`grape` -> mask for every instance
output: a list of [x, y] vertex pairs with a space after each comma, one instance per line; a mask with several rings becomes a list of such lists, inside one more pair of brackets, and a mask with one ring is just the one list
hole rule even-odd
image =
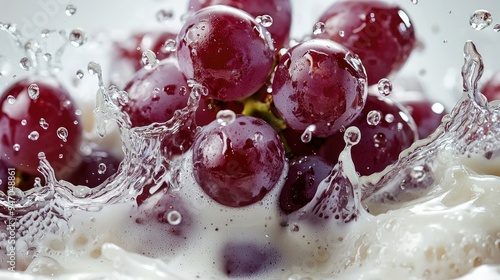
[[281, 58], [276, 69], [273, 81], [273, 93], [274, 103], [280, 114], [291, 129], [302, 132], [311, 125], [315, 125], [316, 129], [312, 135], [322, 137], [330, 136], [353, 121], [361, 111], [365, 103], [367, 92], [366, 75], [360, 60], [348, 50], [334, 42], [322, 39], [316, 39], [301, 43], [293, 47]]
[[272, 189], [277, 182], [284, 167], [284, 148], [278, 135], [268, 124], [261, 120], [253, 117], [237, 115], [234, 119], [218, 119], [203, 128], [195, 140], [193, 147], [193, 155], [194, 175], [197, 182], [203, 190], [214, 200], [221, 204], [231, 207], [243, 207], [259, 201]]
[[82, 157], [82, 161], [81, 163], [67, 180], [68, 181], [75, 185], [82, 185], [93, 188], [98, 186], [117, 171], [120, 163], [120, 161], [112, 155], [104, 151], [97, 150], [93, 150], [90, 154]]
[[217, 113], [222, 110], [230, 110], [237, 114], [241, 113], [244, 108], [244, 104], [237, 101], [226, 102], [213, 99], [212, 98], [202, 97], [200, 101], [200, 104], [197, 110], [195, 116], [197, 126], [203, 126], [207, 125], [211, 122], [216, 119]]
[[280, 194], [279, 203], [281, 209], [288, 214], [298, 210], [311, 201], [315, 195], [320, 182], [327, 177], [327, 176], [334, 167], [318, 156], [305, 156], [293, 160], [290, 164], [286, 180]]
[[230, 277], [237, 277], [254, 276], [270, 268], [274, 267], [279, 263], [281, 258], [276, 249], [267, 245], [261, 245], [250, 242], [227, 242], [222, 249], [222, 255], [223, 271]]
[[197, 82], [207, 87], [209, 96], [215, 99], [225, 101], [234, 101], [249, 96], [258, 90], [266, 81], [270, 73], [274, 58], [274, 51], [271, 40], [265, 29], [246, 13], [230, 6], [215, 5], [200, 10], [186, 21], [177, 38], [177, 54], [182, 71], [188, 79], [193, 79]]
[[0, 161], [0, 191], [6, 194], [9, 187], [9, 166], [1, 160]]
[[279, 50], [287, 44], [291, 26], [291, 5], [290, 0], [256, 0], [252, 1], [244, 0], [191, 0], [189, 3], [189, 9], [192, 11], [197, 11], [203, 8], [213, 5], [228, 5], [245, 11], [254, 17], [257, 17], [267, 15], [271, 16], [272, 20], [272, 25], [265, 28], [270, 32], [274, 42], [275, 49]]
[[359, 55], [366, 69], [369, 85], [377, 84], [380, 79], [386, 78], [393, 72], [401, 68], [413, 50], [416, 41], [413, 25], [408, 15], [399, 6], [381, 1], [368, 0], [354, 1], [343, 1], [336, 2], [318, 19], [325, 24], [325, 32], [316, 34], [315, 37], [330, 39], [339, 43]]
[[76, 112], [75, 104], [67, 92], [58, 83], [51, 81], [45, 77], [37, 77], [18, 81], [5, 90], [0, 99], [1, 108], [0, 115], [0, 140], [0, 155], [5, 162], [22, 172], [37, 174], [37, 168], [39, 164], [39, 153], [43, 152], [57, 174], [62, 177], [72, 171], [80, 161], [79, 148], [82, 135], [82, 128]]
[[280, 132], [283, 138], [284, 138], [292, 156], [301, 156], [316, 155], [324, 142], [324, 138], [312, 137], [311, 141], [306, 143], [302, 141], [302, 132], [298, 132], [288, 128]]
[[481, 91], [486, 97], [488, 101], [499, 100], [500, 98], [500, 72], [498, 72], [490, 78], [487, 82], [483, 87]]
[[415, 122], [417, 126], [418, 136], [419, 134], [419, 139], [423, 139], [431, 134], [438, 128], [441, 123], [442, 119], [446, 113], [444, 106], [438, 102], [433, 102], [426, 100], [421, 101], [405, 102], [403, 104], [411, 115]]
[[[417, 128], [415, 122], [403, 106], [387, 98], [377, 95], [368, 94], [367, 102], [362, 112], [351, 125], [357, 127], [361, 132], [361, 140], [356, 146], [352, 147], [352, 158], [358, 172], [362, 175], [369, 175], [373, 173], [381, 171], [390, 164], [395, 162], [398, 158], [400, 152], [409, 147], [412, 143], [418, 139]], [[319, 154], [334, 165], [338, 160], [338, 156], [345, 146], [343, 133], [338, 133], [329, 137], [321, 148]], [[380, 121], [376, 125], [368, 120], [368, 116], [374, 112], [380, 115]]]

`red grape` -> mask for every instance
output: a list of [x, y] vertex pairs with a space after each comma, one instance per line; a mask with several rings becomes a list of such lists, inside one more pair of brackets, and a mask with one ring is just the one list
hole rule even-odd
[[287, 177], [280, 194], [279, 203], [281, 209], [288, 214], [298, 210], [311, 201], [315, 195], [319, 184], [322, 180], [326, 178], [333, 168], [334, 167], [318, 156], [305, 156], [293, 160], [290, 164]]
[[[361, 138], [360, 143], [351, 148], [352, 158], [358, 172], [362, 175], [369, 175], [373, 173], [381, 171], [390, 164], [395, 162], [398, 159], [400, 152], [409, 147], [412, 143], [418, 139], [416, 124], [403, 106], [387, 98], [377, 95], [369, 94], [367, 100], [365, 107], [361, 113], [351, 125], [358, 127], [361, 132]], [[327, 139], [325, 143], [321, 148], [319, 154], [332, 163], [337, 163], [339, 154], [345, 147], [344, 133], [337, 133]]]
[[223, 205], [233, 207], [243, 207], [259, 201], [272, 189], [277, 182], [284, 167], [284, 148], [278, 135], [266, 122], [253, 117], [239, 115], [232, 119], [225, 120], [219, 119], [204, 127], [195, 140], [193, 147], [193, 154], [194, 176], [201, 188], [213, 199]]
[[215, 5], [203, 9], [197, 12], [185, 22], [177, 38], [177, 54], [181, 69], [188, 79], [193, 79], [207, 88], [209, 96], [221, 101], [234, 101], [249, 96], [258, 90], [266, 81], [270, 73], [274, 58], [274, 51], [271, 40], [265, 29], [246, 13], [230, 6]]
[[298, 132], [288, 128], [280, 132], [282, 137], [285, 139], [287, 146], [290, 150], [291, 156], [303, 156], [316, 155], [324, 142], [324, 138], [312, 137], [309, 142], [305, 143], [302, 139], [303, 132]]
[[245, 277], [252, 276], [253, 279], [257, 279], [260, 277], [254, 277], [258, 274], [268, 269], [276, 266], [280, 261], [281, 257], [276, 249], [267, 244], [265, 245], [261, 245], [250, 242], [228, 242], [222, 249], [222, 257], [223, 269], [227, 276], [232, 277]]
[[403, 104], [411, 115], [415, 122], [417, 126], [418, 136], [419, 134], [419, 139], [425, 138], [434, 132], [438, 128], [441, 123], [442, 118], [447, 114], [444, 107], [441, 103], [437, 102], [433, 102], [426, 100], [421, 101], [417, 101], [407, 102], [403, 103]]
[[47, 159], [58, 174], [62, 177], [72, 171], [80, 161], [79, 148], [82, 135], [82, 129], [79, 118], [76, 112], [75, 104], [67, 92], [58, 83], [50, 81], [50, 79], [38, 77], [20, 80], [6, 89], [0, 99], [1, 110], [0, 115], [0, 140], [0, 155], [6, 163], [15, 167], [21, 171], [36, 175], [39, 162], [38, 154], [43, 151]]
[[500, 72], [498, 72], [490, 78], [486, 84], [483, 87], [481, 91], [489, 101], [498, 100], [500, 100]]
[[90, 154], [82, 157], [82, 161], [81, 163], [67, 180], [68, 181], [75, 185], [82, 185], [93, 188], [98, 186], [117, 171], [120, 163], [120, 161], [112, 155], [104, 151], [97, 150], [93, 150]]
[[203, 8], [213, 5], [228, 5], [245, 11], [254, 17], [257, 17], [267, 15], [271, 16], [272, 20], [272, 25], [265, 28], [270, 32], [274, 42], [275, 49], [278, 50], [287, 45], [291, 26], [291, 5], [290, 0], [253, 0], [255, 1], [241, 0], [191, 0], [189, 3], [189, 9], [192, 11], [197, 11]]
[[353, 121], [361, 111], [365, 103], [367, 92], [366, 75], [360, 60], [348, 50], [334, 42], [322, 39], [316, 39], [298, 44], [289, 50], [281, 59], [276, 69], [273, 81], [273, 93], [274, 103], [280, 114], [287, 124], [296, 131], [302, 132], [311, 125], [316, 125], [313, 136], [325, 137], [333, 134]]
[[416, 41], [413, 25], [408, 15], [398, 5], [375, 0], [345, 1], [336, 2], [318, 19], [325, 24], [325, 32], [315, 35], [316, 37], [331, 39], [343, 45], [358, 55], [361, 59], [366, 69], [369, 85], [377, 84], [380, 79], [386, 78], [393, 72], [401, 68], [413, 50]]

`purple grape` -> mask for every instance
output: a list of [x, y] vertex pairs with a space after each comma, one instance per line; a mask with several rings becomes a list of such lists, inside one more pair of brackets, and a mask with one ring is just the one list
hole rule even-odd
[[416, 123], [419, 137], [419, 139], [423, 139], [431, 134], [438, 128], [441, 123], [442, 118], [446, 115], [446, 112], [444, 106], [438, 102], [433, 102], [426, 100], [418, 101], [407, 102], [403, 103], [403, 104], [411, 115], [415, 122]]
[[93, 188], [98, 186], [117, 171], [120, 164], [120, 160], [119, 160], [112, 155], [104, 151], [94, 150], [88, 155], [83, 156], [81, 164], [77, 167], [75, 171], [67, 180], [68, 181], [75, 185], [82, 185], [87, 186]]

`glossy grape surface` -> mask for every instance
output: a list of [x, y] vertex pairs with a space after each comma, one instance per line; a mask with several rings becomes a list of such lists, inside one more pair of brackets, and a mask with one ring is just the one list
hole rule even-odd
[[406, 102], [403, 104], [411, 115], [415, 122], [417, 126], [418, 136], [419, 134], [419, 139], [425, 138], [434, 132], [438, 128], [441, 123], [442, 118], [447, 114], [443, 105], [437, 102], [433, 102], [425, 100], [420, 101]]
[[204, 127], [195, 140], [193, 147], [193, 170], [195, 179], [202, 189], [213, 199], [223, 205], [233, 207], [243, 207], [260, 201], [276, 184], [282, 172], [284, 165], [284, 150], [280, 139], [276, 132], [265, 122], [253, 117], [239, 115], [234, 120], [221, 124], [219, 119]]
[[186, 21], [177, 38], [177, 54], [181, 69], [188, 79], [193, 79], [207, 88], [209, 96], [215, 99], [225, 101], [234, 101], [249, 96], [258, 90], [266, 81], [270, 73], [274, 58], [274, 49], [270, 38], [265, 29], [261, 26], [248, 14], [238, 9], [229, 6], [215, 5], [203, 9], [197, 12]]
[[367, 91], [366, 75], [360, 60], [348, 50], [334, 42], [322, 39], [316, 39], [301, 43], [293, 47], [281, 58], [276, 69], [273, 81], [273, 93], [274, 103], [280, 114], [291, 129], [302, 132], [311, 125], [315, 125], [314, 136], [325, 137], [331, 135], [350, 124], [360, 113], [365, 103]]

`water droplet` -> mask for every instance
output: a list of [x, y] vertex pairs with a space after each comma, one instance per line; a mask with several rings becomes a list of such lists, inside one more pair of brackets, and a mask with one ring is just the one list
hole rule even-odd
[[313, 133], [316, 129], [316, 126], [312, 124], [313, 125], [309, 125], [304, 131], [301, 136], [301, 141], [304, 143], [308, 143], [312, 140], [313, 134]]
[[75, 6], [73, 5], [68, 5], [66, 8], [66, 15], [69, 16], [73, 16], [76, 12], [77, 10]]
[[313, 29], [313, 34], [315, 35], [319, 35], [325, 32], [326, 28], [325, 29], [325, 24], [322, 22], [318, 22], [314, 24]]
[[57, 130], [57, 134], [58, 138], [59, 138], [65, 142], [67, 141], [68, 134], [68, 130], [64, 127], [59, 127]]
[[76, 76], [78, 79], [82, 79], [84, 77], [84, 73], [83, 70], [77, 70], [76, 72]]
[[32, 131], [28, 136], [29, 139], [33, 141], [35, 141], [39, 139], [39, 133], [36, 131]]
[[381, 117], [381, 112], [377, 110], [371, 110], [367, 115], [367, 123], [371, 126], [376, 126], [380, 123], [382, 116]]
[[0, 56], [0, 76], [4, 76], [9, 74], [11, 70], [11, 64], [7, 58], [3, 56]]
[[178, 225], [180, 224], [182, 220], [182, 216], [178, 211], [174, 210], [173, 210], [169, 212], [168, 211], [167, 218], [167, 222], [172, 225]]
[[222, 110], [218, 112], [216, 116], [217, 120], [217, 121], [220, 125], [225, 126], [231, 123], [236, 119], [236, 115], [235, 114], [232, 110]]
[[39, 160], [43, 160], [46, 159], [46, 156], [44, 152], [39, 152], [38, 154], [38, 158]]
[[65, 156], [63, 154], [59, 154], [58, 157], [60, 159], [61, 159]]
[[179, 90], [179, 92], [181, 96], [185, 96], [187, 93], [187, 88], [185, 86], [181, 86]]
[[392, 123], [395, 119], [394, 115], [392, 114], [386, 114], [384, 118], [387, 123]]
[[91, 61], [90, 63], [89, 61], [88, 67], [87, 69], [89, 74], [94, 75], [101, 75], [102, 71], [101, 72], [101, 67], [99, 63]]
[[24, 126], [27, 124], [27, 120], [26, 119], [22, 119], [24, 120], [21, 120], [21, 125]]
[[263, 26], [264, 27], [270, 27], [273, 23], [273, 18], [269, 15], [261, 15], [263, 16], [258, 16], [255, 18], [256, 22]]
[[31, 61], [26, 57], [22, 57], [19, 63], [19, 64], [21, 68], [22, 69], [27, 71], [31, 69], [32, 67]]
[[418, 3], [418, 0], [411, 0], [411, 3], [415, 5], [419, 4]]
[[27, 91], [28, 91], [28, 96], [33, 100], [35, 100], [39, 98], [40, 93], [39, 86], [36, 84], [30, 84]]
[[16, 100], [16, 98], [14, 96], [10, 95], [7, 97], [7, 102], [10, 104], [14, 104]]
[[354, 126], [350, 126], [352, 127], [347, 128], [344, 133], [344, 140], [346, 144], [351, 146], [354, 145], [358, 144], [361, 138], [361, 134], [360, 129]]
[[157, 60], [156, 56], [154, 52], [150, 50], [147, 50], [142, 53], [141, 63], [145, 69], [151, 69], [157, 64]]
[[86, 40], [86, 36], [84, 31], [82, 29], [78, 28], [77, 28], [73, 30], [72, 30], [69, 35], [69, 40], [72, 45], [76, 47], [79, 47], [84, 44]]
[[162, 22], [172, 18], [173, 17], [173, 13], [172, 11], [160, 10], [156, 13], [156, 18], [158, 22]]
[[492, 16], [488, 11], [484, 10], [477, 10], [472, 14], [470, 18], [469, 23], [472, 28], [476, 30], [482, 30], [490, 25], [491, 25], [492, 21], [493, 21]]
[[50, 53], [46, 53], [43, 55], [43, 59], [47, 62], [50, 62], [52, 59], [52, 55]]
[[40, 119], [39, 123], [42, 128], [46, 130], [47, 128], [48, 130], [49, 125], [44, 118], [40, 118]]
[[341, 30], [338, 32], [340, 37], [344, 37], [345, 35], [345, 31]]
[[98, 172], [99, 174], [103, 174], [105, 173], [107, 168], [106, 164], [102, 163], [101, 162], [98, 166]]
[[493, 30], [496, 32], [500, 32], [500, 24], [495, 24]]
[[20, 146], [19, 144], [14, 144], [13, 147], [14, 151], [19, 151], [21, 147]]
[[374, 144], [375, 147], [381, 149], [385, 148], [387, 145], [387, 140], [385, 136], [386, 135], [382, 133], [378, 133], [373, 136]]
[[425, 170], [423, 166], [415, 166], [410, 173], [410, 176], [418, 182], [419, 182], [423, 181], [426, 175], [426, 174]]
[[378, 92], [383, 95], [386, 96], [390, 95], [392, 91], [392, 84], [390, 80], [386, 78], [381, 78], [383, 79], [380, 79], [377, 85]]
[[176, 51], [176, 40], [174, 39], [170, 39], [166, 40], [161, 49], [163, 53], [167, 53]]
[[208, 96], [208, 88], [205, 87], [199, 84], [197, 84], [193, 86], [192, 91], [193, 92], [195, 96]]

